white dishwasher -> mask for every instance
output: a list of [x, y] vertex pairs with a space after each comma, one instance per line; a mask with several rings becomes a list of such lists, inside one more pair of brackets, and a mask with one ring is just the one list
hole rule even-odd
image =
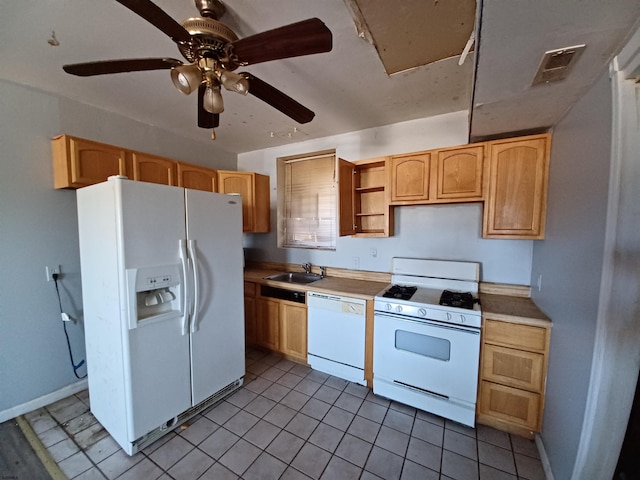
[[315, 292], [308, 292], [307, 296], [308, 334], [308, 362], [312, 368], [359, 384], [366, 385], [364, 374], [366, 307], [366, 300]]

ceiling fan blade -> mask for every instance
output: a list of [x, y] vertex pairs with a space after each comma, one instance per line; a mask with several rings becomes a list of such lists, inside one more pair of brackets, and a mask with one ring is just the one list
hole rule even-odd
[[314, 117], [315, 113], [302, 105], [290, 97], [269, 84], [263, 81], [251, 74], [247, 73], [242, 73], [249, 81], [249, 93], [255, 96], [283, 113], [299, 123], [303, 124], [311, 121]]
[[322, 21], [316, 18], [312, 18], [247, 37], [236, 41], [232, 43], [232, 51], [240, 64], [254, 64], [269, 61], [332, 51], [332, 36], [331, 32]]
[[146, 20], [171, 38], [177, 43], [184, 43], [189, 41], [191, 37], [188, 31], [181, 25], [161, 9], [149, 0], [115, 0], [121, 4], [128, 8]]
[[143, 59], [129, 59], [101, 61], [64, 65], [63, 70], [68, 73], [79, 76], [88, 76], [138, 71], [168, 69], [183, 64], [179, 60], [168, 58], [145, 58]]
[[201, 128], [205, 128], [209, 129], [219, 127], [219, 114], [214, 114], [209, 112], [204, 109], [203, 101], [206, 88], [206, 84], [200, 84], [198, 91], [198, 126]]

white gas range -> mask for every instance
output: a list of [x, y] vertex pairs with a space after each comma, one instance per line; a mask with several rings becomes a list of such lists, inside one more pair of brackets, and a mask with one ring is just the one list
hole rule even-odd
[[474, 426], [478, 376], [480, 342], [481, 308], [478, 299], [479, 263], [422, 259], [394, 258], [392, 265], [392, 284], [376, 296], [374, 302], [374, 332], [373, 391], [377, 394], [470, 426]]

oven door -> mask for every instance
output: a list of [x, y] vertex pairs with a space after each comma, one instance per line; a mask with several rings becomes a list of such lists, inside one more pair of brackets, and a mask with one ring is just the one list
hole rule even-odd
[[394, 314], [375, 312], [374, 321], [374, 379], [378, 378], [446, 399], [468, 402], [475, 404], [477, 391], [480, 339], [480, 329], [462, 327], [434, 321], [409, 318]]

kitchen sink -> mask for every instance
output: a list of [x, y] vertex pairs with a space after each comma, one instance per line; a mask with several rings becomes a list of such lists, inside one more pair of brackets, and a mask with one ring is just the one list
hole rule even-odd
[[312, 283], [319, 280], [323, 278], [321, 275], [312, 273], [296, 272], [285, 272], [282, 273], [266, 277], [266, 279], [271, 280], [290, 283], [301, 284], [307, 284]]

